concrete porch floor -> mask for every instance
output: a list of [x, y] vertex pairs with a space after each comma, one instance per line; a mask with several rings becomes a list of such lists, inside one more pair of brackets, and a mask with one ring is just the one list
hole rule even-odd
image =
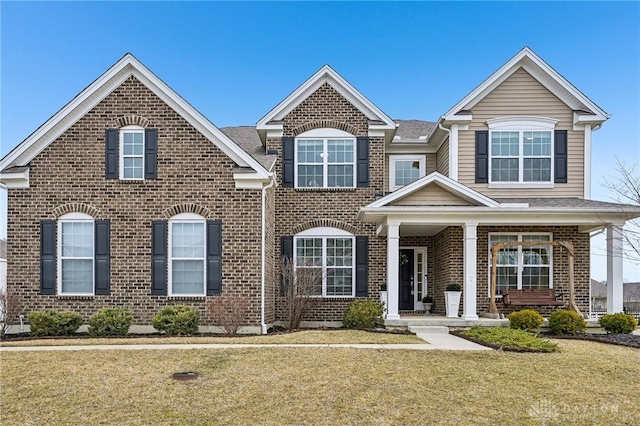
[[[399, 319], [385, 319], [383, 324], [387, 327], [398, 327], [407, 328], [411, 326], [429, 326], [461, 327], [484, 326], [489, 327], [496, 326], [509, 327], [509, 319], [503, 319], [480, 318], [477, 320], [465, 320], [461, 318], [448, 318], [444, 316], [430, 315], [426, 316], [422, 314], [401, 314]], [[587, 328], [600, 328], [596, 319], [587, 319]], [[545, 328], [549, 325], [547, 319], [545, 318], [542, 328]]]

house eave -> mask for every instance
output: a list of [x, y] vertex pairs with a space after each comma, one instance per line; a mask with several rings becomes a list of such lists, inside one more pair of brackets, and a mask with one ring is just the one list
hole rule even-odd
[[8, 189], [18, 189], [29, 188], [29, 168], [18, 172], [0, 172], [0, 184], [4, 185]]

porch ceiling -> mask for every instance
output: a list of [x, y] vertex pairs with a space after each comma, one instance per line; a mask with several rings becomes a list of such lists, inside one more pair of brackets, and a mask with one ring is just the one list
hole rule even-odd
[[400, 236], [431, 236], [435, 235], [447, 227], [446, 225], [440, 225], [418, 224], [401, 224], [399, 230]]

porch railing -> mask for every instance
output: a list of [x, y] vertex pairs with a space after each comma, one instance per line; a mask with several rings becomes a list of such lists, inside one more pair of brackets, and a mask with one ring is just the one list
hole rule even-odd
[[[590, 318], [595, 319], [599, 319], [603, 315], [607, 313], [606, 308], [595, 307], [597, 308], [591, 307]], [[631, 308], [625, 307], [623, 309], [624, 312], [633, 316], [640, 322], [640, 308], [636, 307], [635, 309]]]

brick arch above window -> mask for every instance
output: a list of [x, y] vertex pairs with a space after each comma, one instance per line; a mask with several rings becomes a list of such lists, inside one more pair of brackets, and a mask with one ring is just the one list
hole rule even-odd
[[118, 129], [127, 126], [134, 125], [139, 126], [143, 128], [147, 128], [150, 124], [150, 120], [141, 116], [134, 114], [130, 114], [132, 115], [127, 115], [114, 119], [113, 123], [113, 127], [118, 128]]
[[71, 213], [83, 213], [89, 215], [95, 219], [99, 218], [100, 212], [97, 208], [83, 203], [68, 203], [57, 207], [52, 211], [52, 215], [55, 220], [66, 214]]
[[166, 219], [170, 219], [174, 216], [184, 213], [193, 213], [201, 216], [206, 219], [214, 219], [213, 212], [209, 208], [193, 203], [180, 203], [182, 204], [177, 204], [163, 211], [162, 215]]
[[335, 120], [314, 120], [301, 125], [293, 129], [292, 132], [293, 136], [296, 136], [302, 133], [312, 130], [320, 128], [333, 128], [341, 130], [349, 133], [353, 135], [366, 134], [366, 132], [360, 132], [359, 129], [349, 124]]
[[360, 233], [358, 228], [347, 223], [342, 222], [334, 219], [319, 219], [297, 225], [291, 229], [290, 235], [295, 235], [299, 233], [308, 229], [317, 228], [335, 228], [343, 230], [350, 233], [354, 235], [358, 235]]

